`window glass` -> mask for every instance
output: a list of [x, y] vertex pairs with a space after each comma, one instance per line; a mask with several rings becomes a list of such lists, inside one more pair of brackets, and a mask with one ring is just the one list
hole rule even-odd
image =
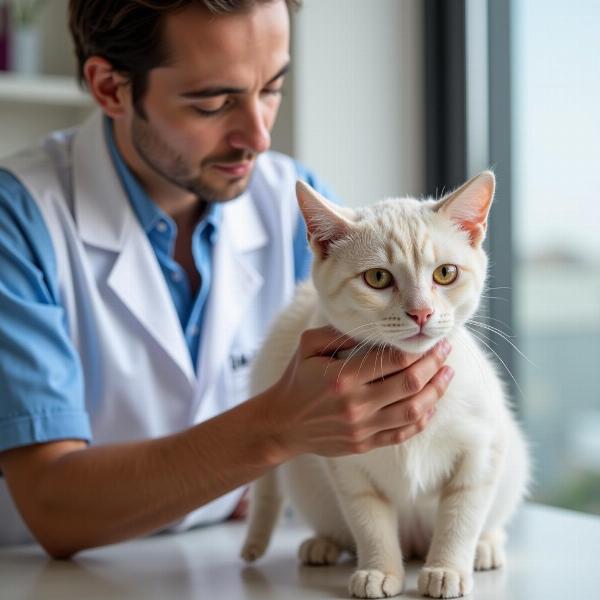
[[576, 0], [571, 4], [556, 0], [529, 0], [512, 2], [513, 120], [513, 232], [515, 247], [515, 274], [514, 287], [516, 343], [532, 364], [520, 359], [517, 379], [522, 390], [521, 402], [536, 464], [535, 500], [600, 514], [600, 63], [600, 3], [595, 0]]

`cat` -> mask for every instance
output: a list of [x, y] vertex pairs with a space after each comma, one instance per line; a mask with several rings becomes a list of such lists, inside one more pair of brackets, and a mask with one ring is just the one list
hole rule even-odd
[[[465, 325], [478, 308], [486, 277], [487, 258], [482, 246], [495, 188], [495, 175], [486, 170], [440, 200], [390, 199], [357, 210], [332, 205], [306, 184], [297, 182], [297, 194], [314, 257], [312, 279], [301, 285], [293, 302], [276, 323], [253, 366], [252, 394], [265, 390], [279, 378], [296, 347], [302, 330], [329, 324], [360, 342], [384, 343], [406, 352], [424, 353], [445, 337], [453, 346], [447, 362], [456, 373], [425, 430], [401, 444], [343, 457], [327, 458], [309, 454], [291, 460], [253, 483], [249, 527], [241, 556], [251, 562], [264, 554], [282, 504], [282, 488], [316, 534], [300, 546], [300, 560], [305, 564], [334, 564], [343, 550], [357, 555], [358, 565], [349, 582], [350, 595], [361, 598], [381, 598], [401, 594], [404, 584], [403, 558], [417, 557], [426, 559], [417, 581], [420, 594], [437, 598], [459, 597], [472, 592], [474, 570], [498, 569], [505, 563], [505, 526], [528, 491], [531, 464], [525, 439], [513, 415], [500, 379], [489, 359]], [[420, 336], [408, 311], [428, 306], [428, 316]]]

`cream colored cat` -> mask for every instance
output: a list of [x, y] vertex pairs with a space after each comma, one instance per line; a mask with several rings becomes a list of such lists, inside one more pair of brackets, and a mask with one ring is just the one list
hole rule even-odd
[[265, 552], [285, 495], [315, 531], [315, 536], [302, 544], [299, 555], [304, 564], [333, 564], [343, 550], [357, 553], [358, 567], [349, 581], [351, 595], [362, 598], [379, 598], [400, 594], [404, 583], [403, 558], [417, 556], [427, 559], [417, 581], [420, 593], [440, 599], [467, 595], [473, 588], [473, 570], [497, 569], [505, 562], [504, 529], [524, 495], [529, 479], [529, 462], [525, 442], [512, 415], [500, 381], [491, 362], [464, 325], [478, 307], [486, 276], [487, 258], [481, 246], [496, 182], [491, 172], [484, 172], [441, 200], [391, 199], [357, 211], [333, 206], [305, 184], [297, 183], [298, 198], [315, 256], [311, 281], [301, 287], [291, 307], [280, 317], [256, 362], [253, 375], [253, 394], [268, 388], [280, 377], [294, 351], [303, 330], [328, 324], [368, 345], [384, 343], [408, 352], [424, 352], [446, 337], [454, 348], [447, 361], [456, 374], [426, 429], [404, 443], [342, 458], [302, 455], [253, 483], [251, 518], [242, 557], [250, 562]]

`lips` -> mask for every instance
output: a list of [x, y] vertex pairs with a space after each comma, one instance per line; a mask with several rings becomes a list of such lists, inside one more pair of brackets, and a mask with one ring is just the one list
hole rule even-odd
[[227, 175], [234, 177], [242, 177], [246, 175], [251, 171], [252, 161], [244, 161], [246, 162], [234, 163], [214, 164], [213, 167], [219, 171]]

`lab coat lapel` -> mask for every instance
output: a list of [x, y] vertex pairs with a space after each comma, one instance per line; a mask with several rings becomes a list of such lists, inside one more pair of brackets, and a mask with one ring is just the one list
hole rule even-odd
[[263, 284], [263, 278], [251, 261], [251, 253], [268, 244], [268, 233], [248, 191], [238, 199], [223, 206], [223, 216], [213, 257], [213, 278], [204, 319], [201, 350], [199, 354], [198, 375], [199, 385], [198, 400], [204, 395], [208, 382], [215, 382], [215, 377], [228, 361], [233, 339], [240, 327], [241, 322]]
[[151, 336], [170, 359], [174, 361], [192, 385], [195, 379], [192, 363], [179, 320], [163, 274], [147, 236], [136, 217], [115, 172], [105, 141], [101, 114], [95, 114], [85, 123], [75, 136], [73, 152], [74, 170], [74, 213], [82, 240], [87, 244], [101, 250], [116, 253], [116, 259], [106, 279], [107, 284], [114, 293], [116, 298]]
[[129, 229], [129, 235], [125, 238], [123, 247], [109, 275], [107, 283], [120, 301], [149, 333], [170, 358], [175, 361], [192, 385], [195, 378], [190, 355], [183, 335], [182, 328], [163, 274], [144, 231], [136, 221]]

